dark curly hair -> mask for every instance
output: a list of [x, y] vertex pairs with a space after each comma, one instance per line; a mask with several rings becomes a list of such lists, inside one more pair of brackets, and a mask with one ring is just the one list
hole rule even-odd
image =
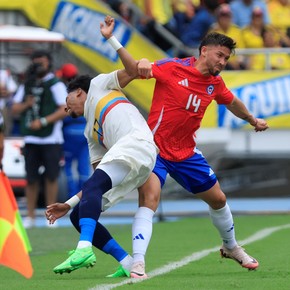
[[67, 92], [69, 93], [74, 91], [80, 88], [87, 93], [89, 93], [88, 92], [92, 78], [91, 76], [87, 75], [80, 75], [70, 81], [67, 86]]
[[233, 54], [236, 47], [236, 42], [231, 38], [223, 34], [215, 32], [211, 32], [206, 35], [201, 42], [199, 48], [199, 54], [201, 54], [201, 48], [204, 46], [210, 46], [208, 45], [217, 46], [223, 46], [228, 48], [231, 52]]

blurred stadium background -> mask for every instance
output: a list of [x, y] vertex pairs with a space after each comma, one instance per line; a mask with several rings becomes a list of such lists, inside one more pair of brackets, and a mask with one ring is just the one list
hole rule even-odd
[[[290, 50], [287, 46], [282, 48], [237, 49], [236, 56], [263, 55], [267, 58], [264, 70], [227, 70], [223, 72], [223, 77], [228, 87], [245, 102], [254, 115], [267, 119], [271, 129], [262, 133], [255, 133], [245, 124], [234, 118], [224, 109], [212, 104], [207, 113], [198, 135], [198, 146], [214, 169], [224, 191], [232, 202], [233, 211], [246, 214], [251, 210], [256, 213], [267, 213], [279, 211], [290, 212], [290, 84], [290, 69], [272, 69], [270, 65], [270, 56], [277, 53], [289, 55]], [[122, 66], [114, 51], [107, 46], [99, 32], [99, 24], [108, 13], [116, 18], [116, 36], [136, 59], [146, 57], [150, 60], [183, 55], [197, 55], [197, 49], [186, 45], [178, 38], [158, 22], [154, 22], [154, 29], [162, 34], [170, 49], [163, 49], [139, 31], [134, 23], [142, 13], [131, 1], [123, 1], [130, 6], [131, 19], [130, 23], [122, 16], [116, 12], [115, 6], [110, 6], [110, 1], [77, 0], [65, 1], [52, 0], [48, 1], [39, 0], [21, 1], [0, 1], [0, 69], [9, 70], [17, 82], [28, 65], [30, 52], [41, 47], [52, 51], [56, 71], [64, 63], [70, 62], [76, 64], [81, 73], [97, 74], [114, 70]], [[162, 201], [159, 208], [159, 218], [206, 213], [206, 207], [197, 201], [188, 199], [192, 196], [169, 178], [162, 193]], [[21, 153], [22, 138], [8, 133], [5, 140], [4, 170], [10, 179], [23, 215], [25, 214], [25, 199], [22, 194], [25, 184], [24, 165]], [[130, 99], [146, 117], [149, 110], [154, 81], [134, 81], [125, 90]], [[133, 192], [116, 210], [109, 211], [106, 216], [132, 216], [136, 206], [137, 193]], [[59, 201], [67, 200], [65, 176], [63, 171], [59, 179], [60, 188]], [[43, 214], [43, 201], [39, 199], [39, 216]], [[61, 38], [49, 38], [46, 34], [54, 33]], [[218, 6], [220, 2], [212, 2]], [[280, 206], [276, 204], [278, 197]]]

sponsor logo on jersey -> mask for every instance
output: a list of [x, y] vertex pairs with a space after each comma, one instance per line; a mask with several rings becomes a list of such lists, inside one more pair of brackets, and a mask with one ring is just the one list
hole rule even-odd
[[209, 85], [207, 88], [207, 92], [210, 96], [212, 94], [214, 90], [214, 86], [213, 85]]
[[188, 78], [184, 79], [178, 82], [178, 84], [182, 85], [183, 86], [188, 87], [188, 79], [186, 79]]

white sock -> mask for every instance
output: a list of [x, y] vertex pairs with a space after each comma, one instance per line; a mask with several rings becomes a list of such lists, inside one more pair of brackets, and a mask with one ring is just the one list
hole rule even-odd
[[145, 263], [145, 255], [151, 238], [153, 225], [152, 227], [154, 212], [154, 211], [146, 207], [140, 207], [137, 211], [135, 215], [132, 227], [133, 250], [133, 261], [134, 263], [138, 262], [142, 262]]
[[92, 243], [88, 241], [82, 240], [78, 242], [77, 248], [84, 248], [89, 246], [92, 247]]
[[224, 246], [229, 249], [233, 249], [237, 244], [235, 237], [235, 233], [234, 226], [233, 218], [229, 207], [227, 203], [223, 208], [216, 210], [215, 210], [210, 207], [209, 206], [209, 211], [211, 219], [213, 223], [219, 232], [221, 237], [223, 241]]
[[133, 262], [133, 258], [129, 255], [126, 256], [126, 257], [119, 262], [122, 266], [125, 269], [130, 272], [130, 271], [132, 267]]

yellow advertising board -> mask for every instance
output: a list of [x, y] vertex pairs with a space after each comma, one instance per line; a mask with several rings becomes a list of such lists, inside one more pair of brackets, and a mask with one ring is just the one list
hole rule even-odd
[[[20, 10], [37, 26], [43, 27], [53, 31], [62, 33], [65, 37], [64, 46], [72, 53], [98, 73], [107, 73], [122, 67], [121, 62], [117, 54], [101, 35], [99, 30], [100, 24], [108, 14], [114, 16], [116, 22], [115, 27], [114, 34], [135, 59], [147, 58], [151, 61], [166, 57], [165, 53], [148, 41], [135, 29], [127, 24], [111, 10], [100, 1], [90, 0], [73, 0], [69, 1], [51, 0], [31, 0], [27, 1], [19, 0], [8, 1], [0, 0], [0, 10]], [[134, 102], [145, 110], [149, 112], [154, 84], [154, 79], [149, 81], [136, 81], [132, 82], [126, 87], [125, 91]]]
[[[254, 116], [266, 119], [271, 128], [290, 128], [290, 71], [224, 71], [222, 76], [228, 88], [230, 88], [234, 95], [241, 99]], [[208, 109], [202, 123], [202, 127], [225, 127], [236, 128], [249, 127], [246, 122], [236, 117], [223, 106], [217, 106], [215, 102], [213, 102]]]
[[[99, 33], [100, 22], [104, 20], [105, 15], [109, 14], [115, 16], [116, 22], [114, 33], [126, 49], [137, 59], [145, 57], [152, 61], [166, 57], [166, 54], [144, 38], [139, 32], [124, 22], [111, 10], [100, 1], [90, 0], [73, 0], [69, 1], [53, 0], [31, 0], [27, 1], [19, 0], [8, 1], [0, 0], [0, 10], [20, 10], [37, 26], [43, 27], [63, 34], [66, 40], [64, 44], [70, 52], [74, 54], [98, 73], [106, 73], [122, 67], [120, 60], [117, 54]], [[255, 116], [267, 119], [269, 125], [273, 128], [290, 127], [290, 71], [245, 71], [241, 72], [227, 71], [222, 73], [225, 82], [235, 95], [241, 99]], [[227, 127], [236, 128], [247, 127], [247, 123], [235, 117], [223, 106], [217, 106], [214, 101], [208, 109], [201, 127]], [[125, 91], [132, 101], [148, 113], [150, 107], [155, 81], [135, 80], [126, 87]]]

